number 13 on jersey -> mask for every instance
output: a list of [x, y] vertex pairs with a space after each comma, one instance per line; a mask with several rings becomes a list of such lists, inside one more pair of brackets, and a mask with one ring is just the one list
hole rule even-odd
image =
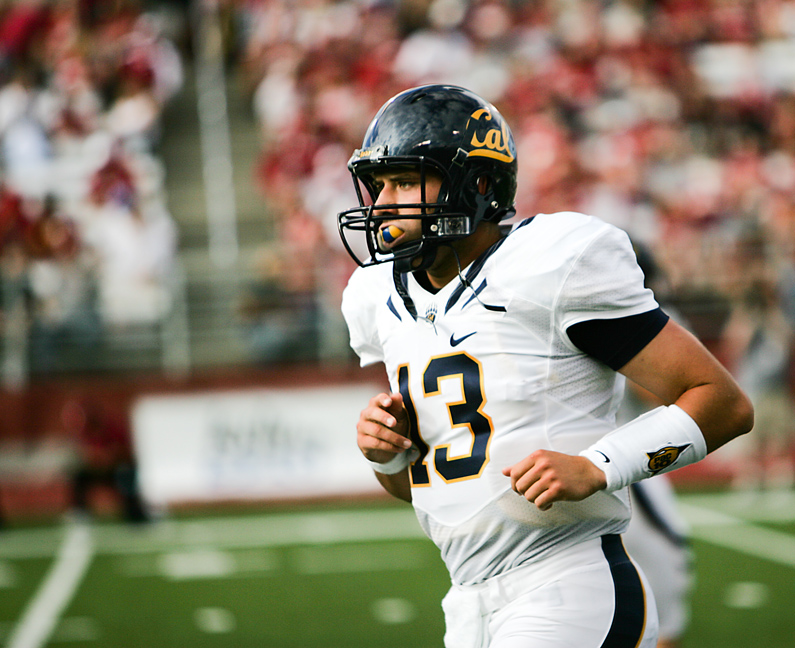
[[[440, 396], [442, 380], [455, 379], [460, 381], [463, 400], [445, 403], [452, 428], [464, 428], [471, 437], [470, 453], [456, 457], [451, 456], [450, 444], [439, 445], [433, 448], [433, 462], [435, 470], [446, 483], [479, 477], [489, 460], [489, 447], [494, 427], [491, 419], [482, 409], [486, 402], [482, 382], [482, 366], [478, 361], [464, 352], [432, 358], [422, 375], [423, 397]], [[419, 487], [431, 485], [427, 462], [431, 450], [422, 437], [413, 397], [410, 391], [410, 370], [408, 365], [400, 365], [398, 369], [398, 384], [410, 422], [410, 438], [420, 452], [420, 457], [409, 467], [412, 487]]]

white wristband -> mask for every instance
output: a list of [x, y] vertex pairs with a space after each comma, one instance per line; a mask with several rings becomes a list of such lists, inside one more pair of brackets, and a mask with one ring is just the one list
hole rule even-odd
[[644, 414], [611, 432], [585, 450], [580, 453], [605, 472], [607, 483], [606, 492], [612, 492], [654, 475], [664, 473], [699, 461], [707, 455], [705, 440], [696, 422], [683, 410], [676, 405], [662, 406]]
[[393, 458], [386, 462], [382, 463], [372, 461], [365, 458], [373, 470], [380, 473], [388, 475], [396, 474], [408, 467], [408, 465], [417, 459], [419, 455], [419, 450], [413, 446], [407, 450], [396, 454]]

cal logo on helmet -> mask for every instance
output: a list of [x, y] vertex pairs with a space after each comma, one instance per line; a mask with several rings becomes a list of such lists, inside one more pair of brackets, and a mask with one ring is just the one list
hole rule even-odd
[[489, 128], [492, 117], [491, 113], [484, 107], [474, 112], [470, 117], [466, 126], [467, 132], [472, 132], [470, 143], [474, 148], [468, 152], [468, 156], [477, 156], [486, 157], [509, 163], [513, 162], [515, 157], [510, 148], [510, 136], [504, 123], [500, 128]]
[[653, 474], [657, 473], [672, 465], [676, 461], [683, 451], [687, 449], [692, 444], [687, 444], [680, 446], [666, 446], [653, 453], [646, 453], [649, 458], [648, 467], [649, 471]]

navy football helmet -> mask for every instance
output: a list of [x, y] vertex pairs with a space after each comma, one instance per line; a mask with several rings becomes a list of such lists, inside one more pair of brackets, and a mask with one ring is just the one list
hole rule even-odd
[[[498, 222], [513, 215], [517, 172], [516, 149], [511, 130], [495, 107], [477, 95], [463, 88], [446, 85], [426, 85], [401, 92], [384, 104], [368, 127], [361, 148], [355, 151], [348, 163], [359, 201], [358, 207], [341, 212], [338, 216], [338, 226], [343, 243], [351, 256], [361, 267], [394, 260], [401, 271], [425, 269], [432, 263], [438, 247], [471, 234], [481, 221]], [[373, 207], [379, 192], [372, 179], [375, 172], [403, 168], [419, 170], [422, 182], [422, 202], [415, 204], [381, 205]], [[383, 221], [393, 219], [395, 215], [382, 211], [413, 207], [419, 214], [401, 217], [422, 219], [422, 238], [386, 250], [379, 246], [378, 232]], [[430, 170], [442, 177], [441, 188], [436, 202], [425, 201], [425, 177]], [[365, 238], [369, 259], [360, 259], [356, 251], [363, 249], [354, 243], [354, 232]]]

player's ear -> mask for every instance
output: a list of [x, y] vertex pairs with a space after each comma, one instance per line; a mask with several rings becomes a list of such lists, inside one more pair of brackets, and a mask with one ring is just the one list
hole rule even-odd
[[490, 187], [491, 181], [489, 177], [485, 175], [483, 175], [477, 178], [477, 187], [479, 195], [485, 195], [488, 191]]

